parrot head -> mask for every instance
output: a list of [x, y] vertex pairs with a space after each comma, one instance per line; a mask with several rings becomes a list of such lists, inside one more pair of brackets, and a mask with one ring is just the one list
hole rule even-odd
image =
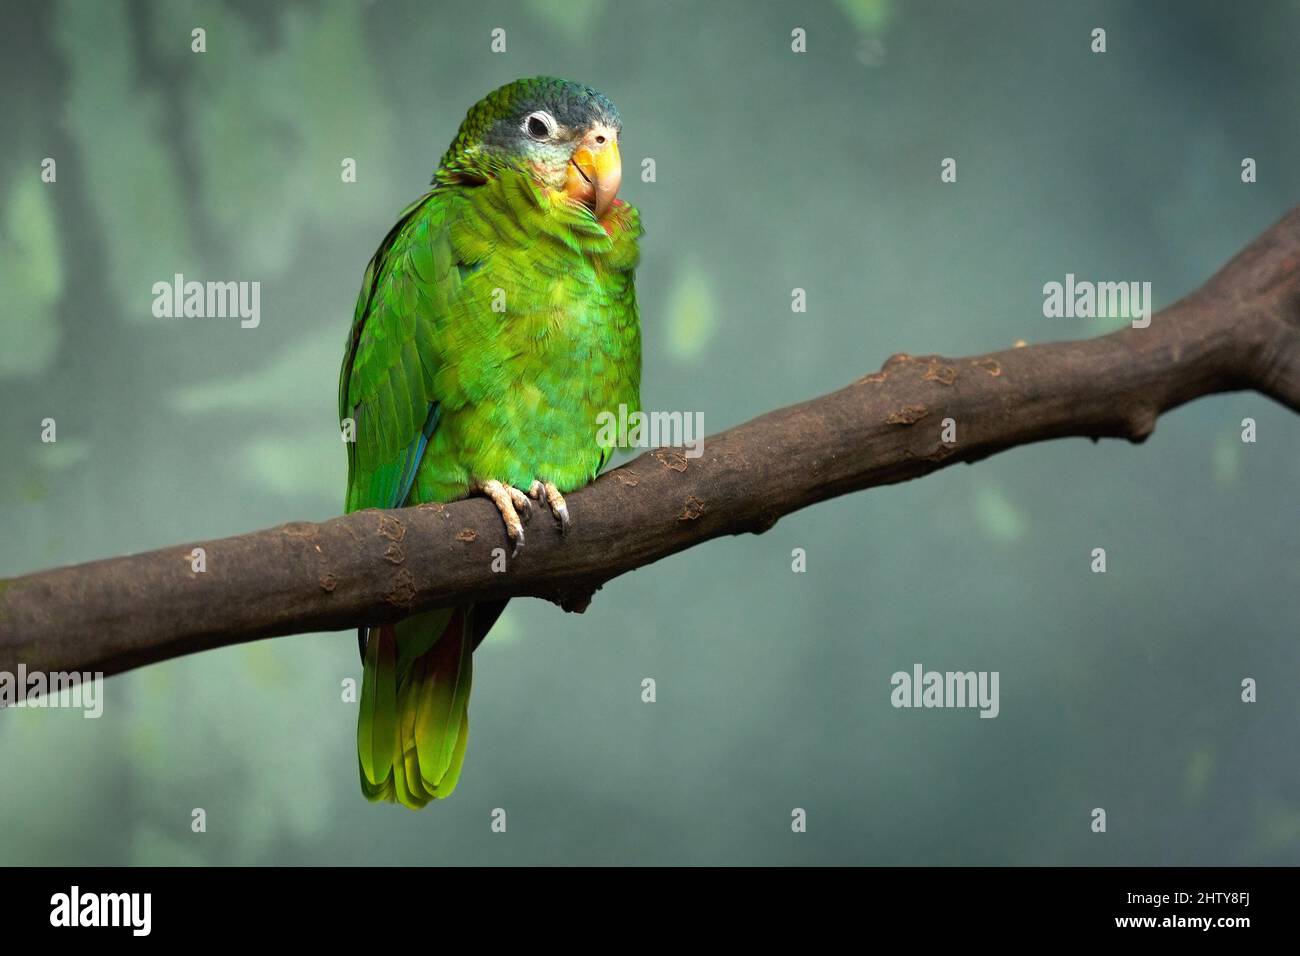
[[602, 94], [581, 84], [550, 77], [519, 79], [494, 91], [471, 108], [435, 174], [434, 183], [480, 181], [504, 166], [530, 173], [541, 185], [586, 206], [599, 220], [614, 203], [621, 181], [621, 160], [618, 143], [622, 121], [614, 105]]

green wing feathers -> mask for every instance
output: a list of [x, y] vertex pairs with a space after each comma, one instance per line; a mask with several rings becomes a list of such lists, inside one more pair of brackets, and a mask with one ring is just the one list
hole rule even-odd
[[450, 246], [444, 225], [445, 203], [431, 193], [405, 211], [368, 266], [355, 314], [340, 383], [340, 418], [355, 421], [355, 441], [348, 444], [349, 480], [346, 511], [370, 507], [395, 507], [405, 502], [395, 500], [411, 461], [409, 451], [419, 443], [436, 401], [433, 390], [435, 350], [433, 343], [437, 322], [450, 313], [450, 303], [459, 290], [459, 274], [452, 266]]

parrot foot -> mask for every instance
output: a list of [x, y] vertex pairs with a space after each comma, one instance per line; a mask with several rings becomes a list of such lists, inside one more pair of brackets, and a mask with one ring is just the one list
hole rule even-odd
[[474, 483], [471, 488], [471, 493], [478, 493], [490, 499], [497, 508], [505, 524], [507, 535], [513, 546], [511, 558], [517, 557], [524, 543], [524, 534], [523, 523], [531, 517], [532, 506], [527, 496], [519, 489], [496, 480], [488, 480]]
[[570, 527], [571, 521], [567, 505], [562, 495], [553, 483], [534, 480], [527, 494], [540, 502], [544, 501], [560, 524], [562, 535], [567, 534]]

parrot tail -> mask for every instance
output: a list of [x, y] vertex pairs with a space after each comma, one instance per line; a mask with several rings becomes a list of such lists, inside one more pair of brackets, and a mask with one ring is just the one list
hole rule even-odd
[[422, 809], [430, 800], [449, 797], [456, 785], [466, 749], [474, 640], [469, 625], [472, 607], [429, 611], [396, 623], [368, 629], [358, 728], [358, 756], [362, 792], [370, 801], [396, 801], [412, 809]]

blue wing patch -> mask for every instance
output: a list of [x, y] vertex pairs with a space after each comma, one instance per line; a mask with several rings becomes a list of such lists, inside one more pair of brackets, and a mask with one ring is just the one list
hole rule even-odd
[[410, 492], [430, 438], [436, 430], [440, 419], [440, 402], [430, 402], [425, 422], [420, 433], [408, 448], [407, 453], [395, 498], [388, 506], [393, 508], [402, 506]]

